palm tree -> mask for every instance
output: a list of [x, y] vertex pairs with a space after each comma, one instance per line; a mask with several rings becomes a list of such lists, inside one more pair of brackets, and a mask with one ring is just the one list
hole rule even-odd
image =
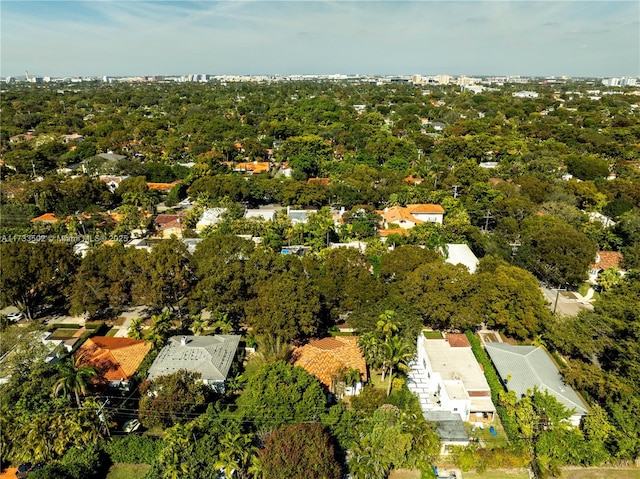
[[70, 360], [64, 363], [60, 367], [60, 378], [54, 384], [53, 389], [53, 393], [56, 397], [61, 393], [69, 397], [71, 393], [75, 394], [76, 403], [78, 408], [81, 408], [80, 394], [84, 395], [87, 393], [90, 383], [90, 378], [97, 376], [98, 372], [94, 366], [85, 365], [81, 365], [82, 354], [74, 360]]
[[162, 347], [170, 332], [172, 325], [171, 317], [168, 311], [164, 311], [163, 313], [152, 317], [153, 322], [149, 336], [149, 341], [153, 344], [154, 348], [158, 349]]
[[143, 339], [143, 335], [142, 331], [144, 326], [144, 322], [142, 318], [138, 317], [131, 320], [130, 326], [127, 333], [128, 337], [134, 339], [139, 340]]
[[390, 395], [394, 374], [394, 370], [409, 370], [408, 364], [414, 355], [406, 339], [396, 336], [390, 338], [390, 340], [384, 344], [384, 366], [389, 372], [387, 392], [387, 395]]

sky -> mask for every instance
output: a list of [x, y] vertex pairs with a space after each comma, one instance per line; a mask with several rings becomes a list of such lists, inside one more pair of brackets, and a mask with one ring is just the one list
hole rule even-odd
[[27, 70], [32, 75], [57, 77], [209, 74], [214, 75], [330, 74], [431, 75], [498, 75], [600, 77], [640, 75], [640, 4], [637, 0], [571, 1], [496, 0], [338, 1], [297, 0], [155, 1], [123, 0], [0, 0], [0, 76], [20, 76]]

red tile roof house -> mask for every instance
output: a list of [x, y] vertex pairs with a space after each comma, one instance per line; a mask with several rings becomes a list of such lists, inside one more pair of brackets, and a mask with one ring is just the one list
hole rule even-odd
[[443, 223], [443, 218], [445, 213], [443, 208], [439, 205], [433, 204], [410, 204], [405, 207], [396, 206], [376, 212], [381, 215], [383, 219], [383, 225], [385, 229], [389, 229], [389, 224], [394, 224], [403, 229], [409, 229], [419, 224], [426, 222], [431, 222], [441, 224]]
[[61, 220], [52, 213], [46, 213], [30, 220], [33, 223], [40, 223], [53, 224]]
[[151, 344], [143, 340], [136, 340], [128, 338], [96, 336], [86, 340], [76, 352], [75, 356], [81, 365], [89, 365], [98, 368], [98, 382], [107, 386], [120, 389], [129, 390], [133, 376], [151, 348]]
[[[368, 377], [366, 363], [358, 344], [358, 337], [338, 336], [311, 341], [302, 347], [294, 349], [290, 361], [293, 365], [301, 367], [311, 374], [319, 379], [329, 392], [339, 397], [346, 395], [355, 395], [359, 394]], [[350, 372], [359, 372], [359, 381], [348, 377]]]
[[170, 238], [173, 234], [178, 238], [182, 238], [182, 234], [183, 226], [186, 216], [181, 214], [159, 214], [154, 221], [154, 225], [158, 236], [164, 238]]
[[621, 265], [623, 258], [622, 252], [602, 251], [598, 251], [596, 254], [595, 262], [590, 265], [589, 274], [589, 282], [596, 284], [598, 281], [598, 277], [599, 273], [611, 268], [615, 268], [619, 270], [624, 274], [624, 273], [621, 269]]

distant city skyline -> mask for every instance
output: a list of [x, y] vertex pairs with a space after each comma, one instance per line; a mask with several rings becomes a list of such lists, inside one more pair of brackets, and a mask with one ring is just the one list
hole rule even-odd
[[86, 76], [184, 75], [189, 74], [230, 75], [352, 74], [407, 75], [414, 74], [558, 76], [583, 77], [632, 77], [640, 75], [640, 3], [636, 1], [445, 1], [258, 1], [228, 0], [220, 2], [109, 0], [71, 1], [1, 0], [0, 5], [0, 76], [23, 76], [26, 69], [32, 75], [57, 77]]

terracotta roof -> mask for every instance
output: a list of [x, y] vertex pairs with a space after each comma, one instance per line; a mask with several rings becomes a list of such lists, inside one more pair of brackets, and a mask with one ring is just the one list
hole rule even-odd
[[417, 185], [422, 183], [425, 180], [421, 178], [412, 177], [414, 176], [410, 175], [405, 178], [404, 179], [405, 182]]
[[444, 214], [445, 212], [443, 208], [439, 205], [435, 204], [408, 204], [406, 208], [408, 209], [410, 213], [429, 213]]
[[147, 187], [151, 190], [164, 191], [168, 191], [172, 189], [173, 187], [182, 182], [182, 180], [176, 180], [176, 181], [169, 183], [153, 183], [147, 182]]
[[363, 381], [367, 381], [367, 374], [366, 363], [358, 345], [358, 338], [351, 336], [339, 336], [310, 341], [307, 345], [294, 349], [291, 360], [292, 364], [303, 368], [308, 372], [316, 377], [331, 390], [333, 376], [342, 369], [347, 370], [351, 368], [359, 370]]
[[591, 269], [599, 269], [606, 270], [613, 267], [620, 269], [620, 267], [623, 257], [622, 253], [618, 252], [606, 251], [598, 251], [595, 263], [591, 264]]
[[250, 171], [255, 173], [268, 172], [270, 171], [271, 165], [269, 162], [241, 162], [235, 166], [234, 170], [239, 171]]
[[309, 178], [307, 181], [307, 183], [315, 183], [320, 184], [324, 186], [328, 186], [329, 184], [329, 178]]
[[421, 224], [423, 221], [419, 220], [412, 215], [408, 208], [406, 208], [399, 206], [394, 206], [381, 213], [382, 216], [387, 223], [396, 223], [406, 221], [411, 222], [417, 224]]
[[181, 228], [181, 222], [184, 218], [184, 215], [172, 214], [160, 214], [155, 218], [154, 223], [157, 229], [161, 230], [169, 228]]
[[31, 222], [54, 222], [61, 221], [54, 214], [50, 213], [46, 213], [38, 217], [32, 219]]
[[0, 473], [0, 479], [15, 479], [17, 476], [18, 469], [16, 468], [6, 468], [8, 469], [3, 469]]
[[393, 234], [397, 234], [403, 236], [407, 236], [409, 235], [409, 231], [405, 229], [401, 228], [394, 228], [390, 229], [380, 229], [378, 232], [381, 237], [385, 237], [389, 236]]
[[445, 336], [451, 347], [472, 347], [468, 339], [465, 334], [447, 333]]
[[99, 370], [99, 374], [105, 379], [110, 381], [127, 380], [133, 375], [144, 359], [151, 348], [151, 344], [143, 340], [136, 340], [128, 338], [112, 337], [101, 337], [97, 336], [89, 339], [76, 351], [76, 357], [82, 357], [81, 364], [86, 365], [93, 365]]

